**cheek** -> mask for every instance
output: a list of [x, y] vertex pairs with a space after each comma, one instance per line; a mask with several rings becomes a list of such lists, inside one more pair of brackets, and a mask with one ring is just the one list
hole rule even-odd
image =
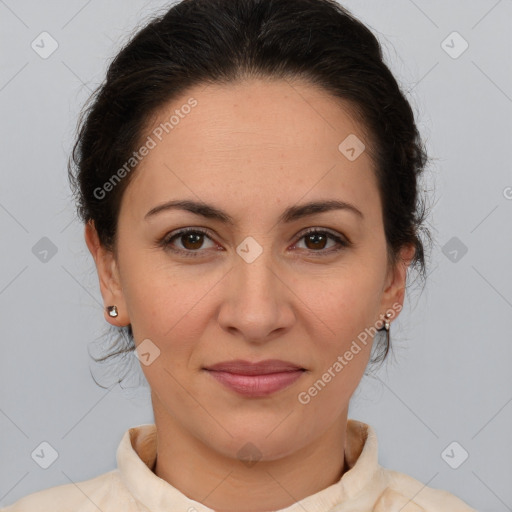
[[137, 251], [125, 248], [121, 268], [126, 270], [122, 275], [123, 292], [134, 334], [138, 333], [136, 340], [153, 337], [157, 340], [161, 340], [180, 328], [180, 323], [187, 323], [190, 315], [194, 316], [194, 306], [205, 293], [204, 289], [208, 284], [196, 274], [182, 270], [177, 266], [168, 264], [162, 256], [163, 251], [155, 249], [148, 251], [141, 250]]
[[334, 271], [330, 276], [324, 276], [321, 280], [312, 278], [297, 280], [295, 289], [297, 294], [302, 300], [306, 307], [302, 307], [303, 311], [309, 311], [310, 319], [308, 325], [317, 330], [311, 333], [311, 339], [317, 340], [322, 346], [322, 353], [329, 354], [340, 352], [355, 338], [368, 327], [372, 326], [378, 320], [380, 299], [380, 274], [362, 263], [357, 265], [347, 265]]
[[160, 267], [148, 263], [133, 262], [124, 290], [134, 337], [137, 345], [148, 339], [157, 347], [158, 357], [154, 364], [142, 367], [149, 383], [157, 387], [161, 385], [175, 387], [176, 383], [165, 369], [181, 380], [186, 379], [191, 365], [196, 364], [192, 357], [198, 349], [198, 343], [205, 338], [205, 330], [215, 312], [214, 291], [216, 285], [222, 276], [220, 272], [204, 272], [198, 266], [195, 271], [179, 269], [176, 265]]

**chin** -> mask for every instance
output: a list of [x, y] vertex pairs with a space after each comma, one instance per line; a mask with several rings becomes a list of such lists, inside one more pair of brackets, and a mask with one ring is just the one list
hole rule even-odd
[[220, 437], [210, 437], [208, 443], [210, 447], [224, 456], [241, 460], [249, 460], [274, 461], [291, 455], [302, 447], [308, 444], [314, 437], [314, 432], [310, 429], [289, 424], [285, 426], [286, 420], [282, 421], [286, 416], [274, 417], [261, 421], [261, 414], [260, 421], [249, 425], [245, 423], [225, 425], [226, 430], [233, 436], [231, 437], [223, 429]]

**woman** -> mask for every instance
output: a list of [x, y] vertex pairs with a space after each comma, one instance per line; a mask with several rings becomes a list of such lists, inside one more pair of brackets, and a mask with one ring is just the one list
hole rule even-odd
[[426, 158], [410, 107], [382, 59], [379, 43], [369, 30], [335, 2], [323, 0], [184, 0], [141, 30], [116, 57], [83, 120], [74, 151], [70, 172], [88, 247], [96, 263], [107, 322], [127, 332], [151, 389], [155, 423], [127, 430], [117, 451], [118, 469], [89, 480], [36, 492], [7, 507], [6, 511], [234, 511], [472, 511], [458, 497], [378, 465], [376, 432], [368, 425], [348, 418], [348, 404], [376, 347], [373, 360], [382, 360], [388, 352], [391, 324], [402, 309], [409, 267], [425, 270], [424, 246], [419, 235], [425, 215], [417, 185]]

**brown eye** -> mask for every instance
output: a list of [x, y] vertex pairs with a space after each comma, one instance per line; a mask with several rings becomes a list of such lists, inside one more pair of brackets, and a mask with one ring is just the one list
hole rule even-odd
[[204, 235], [201, 233], [191, 232], [187, 232], [189, 233], [179, 235], [180, 240], [185, 249], [192, 250], [200, 249], [203, 242]]
[[[165, 237], [162, 240], [160, 245], [169, 250], [188, 256], [199, 256], [203, 251], [200, 249], [207, 249], [204, 247], [205, 239], [211, 240], [212, 244], [210, 248], [214, 247], [213, 242], [207, 232], [197, 228], [193, 229], [185, 229]], [[176, 246], [176, 241], [179, 244]]]
[[[350, 242], [328, 231], [313, 228], [301, 236], [300, 240], [304, 239], [305, 248], [311, 252], [316, 252], [322, 254], [327, 254], [338, 251], [351, 245]], [[335, 242], [330, 248], [327, 245], [330, 239]]]
[[314, 250], [317, 249], [324, 249], [328, 238], [325, 234], [320, 232], [309, 234], [304, 237], [306, 246], [310, 249]]

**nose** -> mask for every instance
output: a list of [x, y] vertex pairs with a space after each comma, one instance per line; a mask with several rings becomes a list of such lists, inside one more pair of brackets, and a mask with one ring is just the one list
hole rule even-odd
[[261, 344], [282, 336], [291, 328], [295, 319], [292, 302], [294, 294], [286, 282], [286, 277], [272, 259], [272, 255], [264, 252], [250, 263], [241, 258], [235, 262], [234, 266], [225, 279], [221, 305], [218, 316], [218, 321], [221, 327], [232, 335], [236, 335], [248, 342]]

